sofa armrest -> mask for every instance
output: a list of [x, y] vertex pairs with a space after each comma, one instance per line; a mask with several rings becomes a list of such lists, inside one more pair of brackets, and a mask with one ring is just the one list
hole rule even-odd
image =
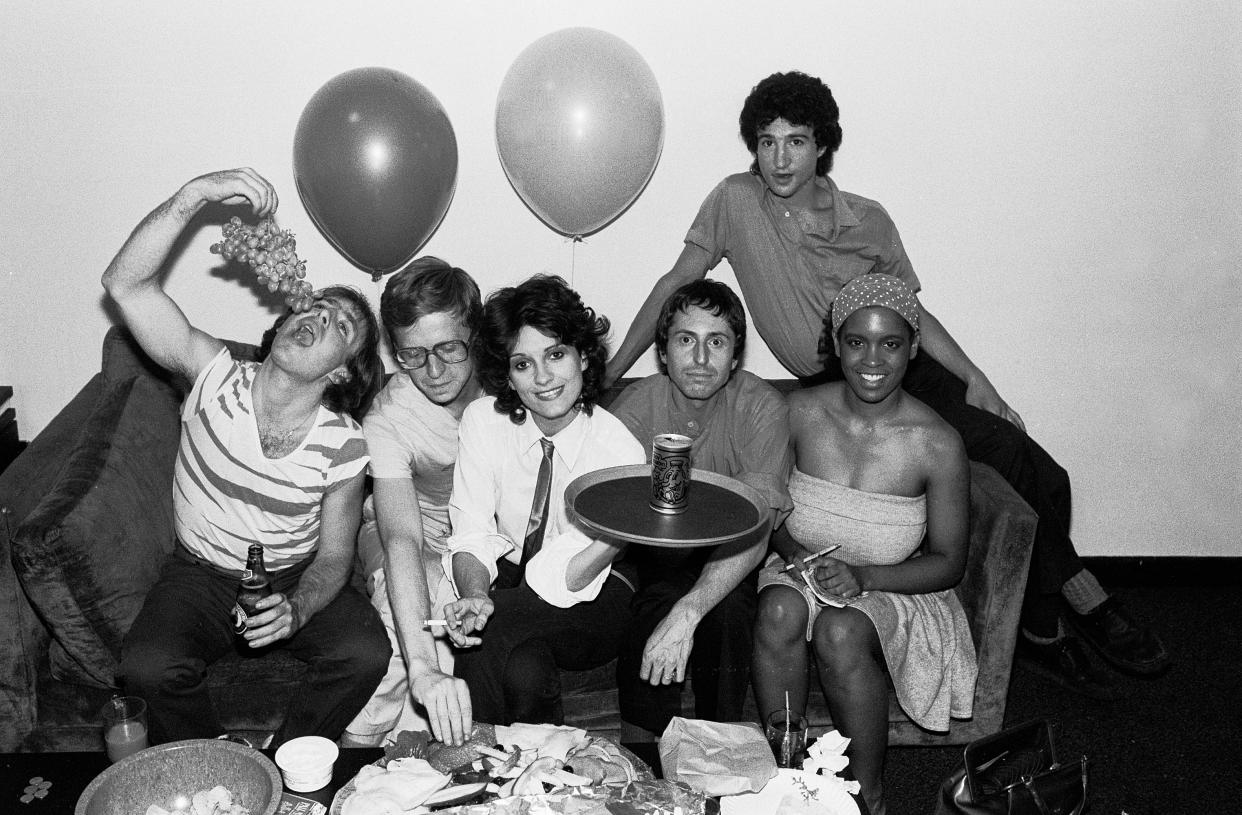
[[976, 647], [978, 671], [972, 724], [981, 730], [980, 735], [998, 730], [1002, 724], [1037, 518], [1034, 512], [994, 469], [971, 461], [971, 516], [970, 549], [966, 572], [957, 590], [969, 622]]
[[112, 687], [121, 641], [141, 606], [173, 541], [171, 485], [179, 431], [179, 392], [166, 381], [139, 371], [121, 381], [106, 378], [90, 413], [81, 424], [76, 444], [66, 457], [47, 493], [13, 531], [12, 564], [27, 598], [54, 639], [52, 668], [57, 677], [102, 687]]

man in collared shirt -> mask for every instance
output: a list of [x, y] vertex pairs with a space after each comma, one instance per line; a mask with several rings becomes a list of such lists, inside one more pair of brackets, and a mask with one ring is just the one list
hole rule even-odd
[[452, 528], [445, 568], [460, 599], [444, 608], [449, 635], [460, 648], [454, 671], [469, 684], [475, 720], [497, 724], [521, 722], [561, 722], [559, 669], [588, 669], [611, 662], [629, 618], [634, 581], [617, 562], [623, 547], [593, 538], [567, 518], [564, 489], [574, 478], [601, 468], [643, 462], [643, 449], [618, 420], [596, 405], [603, 376], [607, 320], [594, 314], [559, 278], [537, 276], [515, 287], [501, 289], [488, 297], [476, 347], [479, 378], [489, 396], [472, 403], [463, 414], [450, 510]]
[[[692, 438], [692, 466], [741, 480], [762, 494], [776, 521], [792, 508], [786, 485], [792, 465], [787, 406], [779, 393], [762, 379], [738, 367], [746, 342], [746, 318], [742, 303], [726, 284], [702, 279], [682, 286], [663, 304], [655, 333], [658, 356], [665, 371], [630, 385], [609, 408], [648, 450], [655, 434], [676, 433]], [[681, 692], [687, 671], [693, 680], [697, 718], [720, 721], [740, 721], [749, 678], [756, 596], [754, 570], [765, 552], [771, 525], [758, 536], [714, 548], [685, 550], [631, 547], [628, 557], [638, 568], [639, 586], [633, 605], [635, 618], [622, 645], [617, 672], [621, 716], [629, 739], [661, 734], [673, 716], [681, 714]], [[627, 732], [633, 726], [647, 733]]]
[[[680, 284], [703, 277], [724, 258], [730, 262], [760, 335], [783, 366], [809, 384], [840, 378], [839, 364], [831, 357], [825, 369], [818, 345], [823, 321], [843, 284], [860, 275], [881, 272], [903, 279], [915, 293], [921, 288], [890, 217], [878, 203], [840, 190], [828, 176], [842, 135], [837, 104], [830, 91], [818, 78], [794, 72], [769, 75], [750, 92], [739, 118], [741, 135], [755, 159], [749, 173], [728, 176], [708, 195], [686, 237], [685, 245], [674, 267], [657, 281], [609, 366], [609, 383], [624, 373], [649, 344], [660, 305]], [[922, 352], [908, 369], [905, 390], [940, 413], [961, 435], [971, 458], [994, 467], [1039, 515], [1022, 622], [1025, 635], [1020, 655], [1030, 667], [1071, 690], [1095, 697], [1112, 694], [1108, 678], [1094, 666], [1078, 640], [1062, 624], [1063, 597], [1070, 607], [1065, 617], [1114, 668], [1141, 675], [1160, 673], [1169, 663], [1169, 655], [1154, 632], [1135, 623], [1083, 565], [1070, 538], [1071, 492], [1068, 473], [1026, 434], [1021, 419], [935, 317], [921, 307]]]

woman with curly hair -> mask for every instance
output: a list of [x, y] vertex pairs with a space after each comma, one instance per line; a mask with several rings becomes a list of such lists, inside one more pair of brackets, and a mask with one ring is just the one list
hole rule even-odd
[[605, 467], [645, 462], [645, 452], [621, 422], [595, 404], [601, 392], [607, 350], [603, 342], [610, 325], [558, 277], [535, 276], [515, 287], [500, 289], [487, 299], [475, 349], [479, 379], [488, 396], [471, 403], [462, 416], [450, 514], [453, 528], [446, 565], [459, 599], [444, 608], [449, 636], [460, 649], [454, 671], [469, 684], [476, 722], [561, 722], [559, 669], [585, 670], [612, 661], [629, 618], [634, 582], [620, 558], [624, 550], [614, 542], [595, 540], [565, 515], [564, 488], [576, 477]]

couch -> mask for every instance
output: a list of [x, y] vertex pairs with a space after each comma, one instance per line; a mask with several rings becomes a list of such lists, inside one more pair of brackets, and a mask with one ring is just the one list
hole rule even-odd
[[[115, 326], [104, 337], [101, 369], [0, 476], [0, 654], [0, 751], [101, 750], [98, 711], [114, 691], [114, 676], [122, 640], [173, 543], [171, 499], [172, 471], [179, 430], [178, 405], [186, 383], [176, 381], [143, 354], [126, 330]], [[971, 549], [966, 576], [959, 588], [979, 651], [980, 672], [973, 720], [954, 723], [949, 733], [929, 733], [914, 726], [894, 706], [893, 743], [960, 743], [1001, 727], [1018, 616], [1035, 522], [1034, 514], [991, 469], [973, 464]], [[257, 656], [230, 656], [209, 669], [211, 693], [225, 729], [261, 739], [279, 726], [287, 700], [297, 692], [304, 670], [299, 662], [278, 652]], [[593, 671], [565, 673], [565, 713], [570, 724], [616, 733], [620, 725], [610, 667]], [[816, 731], [830, 726], [822, 697], [815, 696], [808, 714]], [[254, 346], [229, 343], [236, 356], [253, 356]], [[788, 391], [797, 383], [781, 380], [777, 386]], [[686, 694], [686, 711], [692, 710], [692, 688]]]

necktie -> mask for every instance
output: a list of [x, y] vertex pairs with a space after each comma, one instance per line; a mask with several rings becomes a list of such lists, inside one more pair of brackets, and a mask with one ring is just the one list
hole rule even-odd
[[532, 508], [523, 545], [520, 566], [523, 572], [527, 563], [541, 548], [547, 523], [552, 475], [553, 453], [554, 447], [552, 441], [546, 438], [540, 438], [543, 454], [538, 473], [532, 504]]

